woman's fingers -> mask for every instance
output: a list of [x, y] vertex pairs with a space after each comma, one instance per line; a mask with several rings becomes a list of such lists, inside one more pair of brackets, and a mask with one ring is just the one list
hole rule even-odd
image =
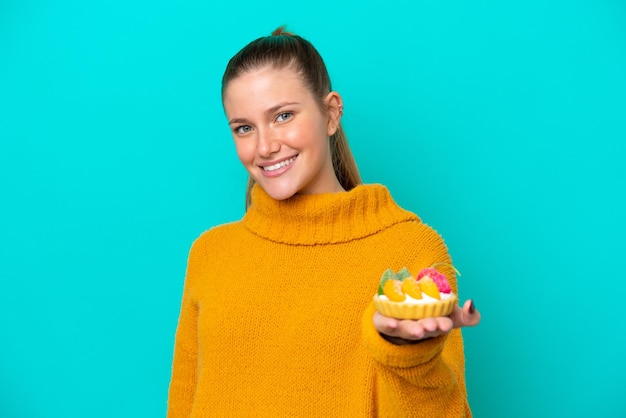
[[449, 317], [426, 318], [418, 320], [401, 320], [384, 316], [376, 312], [374, 316], [374, 324], [376, 328], [380, 333], [395, 339], [410, 341], [414, 341], [438, 336], [447, 333], [453, 328], [458, 328], [468, 326], [477, 326], [481, 319], [480, 313], [477, 309], [472, 299], [464, 302], [463, 307], [456, 306]]
[[474, 303], [473, 300], [468, 300], [464, 303], [462, 308], [457, 306], [454, 310], [450, 317], [452, 319], [455, 328], [458, 328], [466, 326], [477, 326], [481, 319], [481, 316]]
[[407, 340], [417, 340], [434, 337], [446, 333], [450, 331], [454, 325], [452, 320], [447, 317], [427, 318], [419, 320], [400, 320], [383, 316], [377, 312], [374, 314], [374, 325], [380, 333], [393, 337], [397, 337]]
[[396, 336], [399, 320], [392, 318], [384, 316], [377, 312], [375, 312], [373, 319], [375, 327], [380, 333], [391, 336]]

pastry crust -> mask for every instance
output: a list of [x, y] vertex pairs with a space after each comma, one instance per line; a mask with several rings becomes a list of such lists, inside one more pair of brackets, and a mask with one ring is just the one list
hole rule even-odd
[[421, 319], [429, 317], [447, 316], [452, 312], [457, 302], [457, 297], [453, 292], [448, 299], [429, 303], [422, 303], [418, 304], [412, 303], [397, 302], [381, 299], [379, 295], [375, 295], [373, 300], [377, 310], [381, 314], [385, 316], [401, 319]]

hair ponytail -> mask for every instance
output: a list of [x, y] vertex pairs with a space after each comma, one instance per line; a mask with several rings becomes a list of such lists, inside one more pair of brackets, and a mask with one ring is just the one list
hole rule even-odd
[[331, 152], [333, 165], [335, 173], [342, 187], [346, 190], [350, 190], [358, 185], [362, 183], [361, 177], [355, 160], [347, 140], [345, 133], [341, 124], [339, 124], [336, 132], [331, 138]]

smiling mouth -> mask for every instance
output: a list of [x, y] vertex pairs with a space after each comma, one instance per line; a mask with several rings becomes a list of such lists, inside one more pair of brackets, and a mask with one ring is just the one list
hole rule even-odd
[[268, 166], [263, 166], [262, 169], [266, 172], [270, 172], [281, 168], [290, 165], [297, 158], [297, 154], [296, 156], [290, 158], [286, 160], [284, 160], [278, 163]]

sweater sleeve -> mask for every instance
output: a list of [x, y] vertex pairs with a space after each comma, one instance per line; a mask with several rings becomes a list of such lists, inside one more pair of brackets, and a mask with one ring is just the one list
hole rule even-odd
[[414, 345], [394, 345], [383, 339], [374, 326], [372, 318], [375, 312], [375, 305], [371, 303], [364, 314], [362, 327], [364, 344], [375, 361], [377, 380], [377, 408], [380, 417], [393, 417], [397, 416], [462, 417], [471, 416], [467, 402], [464, 380], [462, 340], [459, 330], [453, 330], [450, 334], [426, 340]]
[[[373, 316], [377, 309], [371, 301], [363, 315], [362, 330], [364, 345], [374, 360], [377, 378], [377, 405], [379, 417], [414, 416], [443, 417], [470, 417], [471, 413], [467, 400], [465, 381], [463, 342], [460, 329], [454, 329], [449, 334], [425, 340], [417, 344], [399, 346], [391, 343], [381, 337], [373, 322]], [[437, 268], [448, 276], [453, 292], [458, 293], [458, 287], [451, 260], [445, 244], [437, 232], [423, 224], [420, 228], [420, 238], [415, 246], [417, 252], [421, 263], [409, 267], [416, 270], [438, 262], [446, 263]]]
[[167, 413], [167, 418], [190, 417], [195, 395], [197, 372], [198, 350], [198, 335], [197, 331], [198, 315], [198, 308], [192, 296], [194, 279], [199, 273], [203, 255], [202, 246], [197, 240], [192, 247], [190, 252], [182, 299], [180, 315], [176, 332], [171, 380], [169, 389]]

